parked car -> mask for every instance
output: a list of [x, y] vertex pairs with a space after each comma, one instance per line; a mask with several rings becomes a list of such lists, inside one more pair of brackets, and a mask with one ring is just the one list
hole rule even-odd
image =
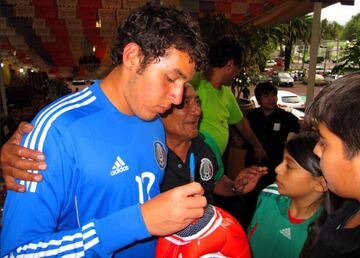
[[291, 113], [296, 116], [299, 120], [304, 120], [305, 116], [305, 115], [304, 111], [299, 110], [295, 108], [287, 107], [289, 108], [283, 108], [287, 111]]
[[294, 80], [290, 75], [289, 73], [285, 72], [279, 72], [274, 74], [273, 73], [272, 80], [274, 84], [274, 85], [278, 86], [293, 87]]
[[[283, 90], [279, 90], [277, 95], [278, 97], [278, 103], [277, 101], [278, 106], [285, 109], [288, 108], [294, 108], [303, 111], [305, 108], [305, 103], [300, 97], [300, 96], [294, 93], [287, 91]], [[250, 100], [254, 102], [255, 107], [259, 107], [260, 106], [257, 101], [255, 96], [251, 97]]]
[[266, 67], [271, 67], [277, 65], [277, 62], [274, 60], [267, 60], [266, 63]]
[[257, 84], [261, 82], [268, 82], [273, 83], [272, 80], [272, 79], [268, 74], [264, 73], [256, 73], [258, 74], [254, 74], [250, 79], [252, 84], [256, 85]]
[[[314, 83], [316, 86], [320, 86], [325, 85], [327, 84], [325, 80], [324, 76], [323, 76], [319, 74], [315, 74], [315, 79]], [[308, 84], [308, 77], [307, 75], [304, 79], [304, 83], [307, 84]]]
[[334, 81], [342, 77], [344, 75], [332, 74], [328, 74], [324, 76], [324, 77], [326, 84], [330, 84]]

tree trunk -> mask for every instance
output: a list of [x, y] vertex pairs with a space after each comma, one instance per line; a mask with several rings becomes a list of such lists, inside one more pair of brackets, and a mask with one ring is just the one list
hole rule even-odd
[[290, 67], [291, 58], [292, 48], [292, 43], [287, 42], [289, 43], [285, 46], [285, 53], [284, 70], [287, 71], [288, 71]]
[[305, 70], [304, 69], [305, 58], [308, 50], [308, 46], [307, 41], [305, 44], [304, 42], [304, 47], [303, 51], [302, 62], [301, 70]]
[[258, 65], [259, 69], [259, 72], [263, 73], [264, 72], [266, 67], [263, 65]]

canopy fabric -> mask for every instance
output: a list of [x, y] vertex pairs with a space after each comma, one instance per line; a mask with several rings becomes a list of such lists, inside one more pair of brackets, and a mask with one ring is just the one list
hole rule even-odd
[[[110, 65], [109, 55], [116, 28], [131, 10], [145, 3], [145, 0], [2, 0], [0, 4], [0, 58], [4, 60], [19, 66], [27, 65], [36, 67], [44, 71], [49, 71], [56, 74], [69, 75], [74, 68], [78, 66], [80, 57], [95, 55], [102, 60], [100, 68], [96, 73], [100, 73]], [[287, 21], [295, 16], [302, 16], [312, 11], [314, 1], [308, 0], [216, 0], [165, 0], [161, 3], [176, 5], [188, 10], [196, 15], [222, 13], [236, 23], [243, 24], [252, 24], [264, 27]], [[340, 1], [333, 0], [323, 1], [323, 7]], [[101, 21], [101, 27], [96, 27], [97, 21]]]

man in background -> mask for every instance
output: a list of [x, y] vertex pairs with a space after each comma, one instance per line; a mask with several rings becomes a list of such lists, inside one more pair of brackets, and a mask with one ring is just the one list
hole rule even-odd
[[229, 138], [229, 125], [235, 125], [237, 130], [253, 145], [258, 159], [266, 159], [267, 155], [258, 139], [254, 134], [248, 122], [241, 111], [235, 97], [228, 86], [229, 86], [232, 80], [240, 71], [242, 60], [242, 50], [240, 46], [235, 40], [228, 38], [223, 38], [210, 47], [209, 56], [209, 68], [205, 71], [203, 79], [198, 80], [194, 86], [201, 101], [201, 109], [203, 113], [203, 117], [200, 123], [200, 131], [207, 133], [215, 140], [222, 156], [227, 146]]

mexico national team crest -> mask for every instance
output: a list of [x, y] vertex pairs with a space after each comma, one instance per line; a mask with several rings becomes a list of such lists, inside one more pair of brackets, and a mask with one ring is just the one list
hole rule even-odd
[[154, 144], [154, 148], [155, 158], [157, 162], [159, 167], [162, 169], [164, 169], [166, 165], [167, 160], [166, 159], [166, 154], [164, 145], [160, 141], [156, 141]]
[[212, 178], [214, 174], [214, 170], [212, 162], [208, 159], [207, 158], [203, 158], [202, 160], [201, 158], [200, 171], [200, 176], [203, 181], [208, 181]]

